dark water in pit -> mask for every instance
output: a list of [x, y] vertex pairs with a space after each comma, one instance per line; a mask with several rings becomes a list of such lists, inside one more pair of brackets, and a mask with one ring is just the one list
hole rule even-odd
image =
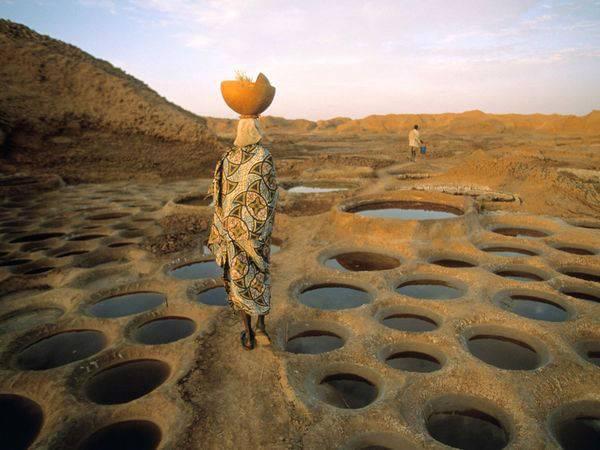
[[545, 237], [549, 235], [542, 231], [533, 229], [521, 228], [517, 228], [504, 227], [491, 230], [495, 233], [507, 236], [516, 237], [527, 237], [536, 238]]
[[409, 372], [418, 372], [423, 373], [432, 372], [440, 369], [442, 364], [434, 357], [425, 353], [410, 351], [405, 351], [393, 354], [386, 359], [386, 363], [393, 368]]
[[299, 297], [299, 301], [307, 306], [320, 309], [329, 310], [355, 308], [367, 303], [371, 300], [370, 295], [366, 292], [357, 288], [354, 288], [341, 285], [321, 285], [309, 288], [303, 291]]
[[75, 331], [67, 331], [50, 336], [38, 341], [27, 347], [19, 353], [16, 359], [16, 364], [19, 368], [27, 370], [45, 370], [61, 366], [84, 359], [99, 352], [106, 346], [107, 340], [104, 334], [98, 331], [90, 330], [77, 330]]
[[132, 242], [115, 242], [117, 243], [112, 243], [108, 245], [108, 247], [113, 248], [121, 248], [119, 247], [129, 246], [135, 244]]
[[155, 292], [137, 292], [115, 296], [102, 300], [92, 305], [88, 308], [88, 312], [93, 316], [107, 318], [115, 318], [135, 314], [152, 309], [166, 302], [166, 295]]
[[392, 269], [397, 267], [401, 264], [397, 259], [389, 256], [368, 252], [349, 252], [332, 257], [325, 262], [325, 266], [338, 270], [345, 271], [375, 271]]
[[502, 271], [493, 272], [499, 276], [517, 281], [525, 282], [538, 281], [543, 281], [543, 278], [534, 273], [522, 271], [517, 271], [506, 270]]
[[446, 411], [435, 413], [429, 416], [426, 425], [428, 431], [433, 438], [449, 446], [469, 450], [495, 450], [504, 448], [508, 444], [509, 438], [508, 434], [494, 417], [477, 410], [471, 409], [467, 410]]
[[598, 450], [600, 447], [600, 416], [593, 417], [591, 416], [581, 416], [561, 423], [556, 427], [555, 434], [557, 439], [560, 443], [561, 447], [566, 450]]
[[12, 240], [11, 243], [35, 242], [54, 238], [64, 236], [64, 233], [57, 232], [53, 233], [41, 233], [28, 235], [17, 238]]
[[228, 298], [227, 293], [224, 287], [216, 287], [201, 292], [196, 295], [196, 299], [201, 303], [212, 306], [228, 306]]
[[502, 369], [511, 370], [532, 370], [538, 368], [541, 360], [534, 349], [528, 345], [520, 341], [502, 336], [481, 335], [470, 338], [467, 344], [469, 351], [477, 358], [489, 364]]
[[50, 271], [54, 269], [54, 267], [52, 266], [43, 266], [41, 267], [33, 268], [27, 271], [23, 272], [24, 275], [36, 275], [45, 273]]
[[397, 292], [404, 295], [416, 298], [427, 299], [438, 299], [442, 300], [447, 299], [452, 299], [460, 297], [462, 294], [460, 290], [456, 288], [447, 285], [445, 282], [432, 280], [418, 280], [416, 281], [410, 281], [400, 285], [396, 289]]
[[29, 259], [11, 259], [13, 260], [8, 260], [0, 261], [0, 267], [3, 266], [15, 266], [20, 265], [31, 262], [31, 260]]
[[25, 397], [9, 394], [0, 394], [0, 442], [1, 448], [8, 450], [23, 450], [28, 448], [34, 441], [37, 437], [41, 429], [44, 418], [43, 412], [40, 406], [35, 402]]
[[170, 371], [169, 365], [161, 361], [147, 359], [149, 360], [135, 360], [122, 363], [104, 369], [92, 377], [86, 385], [85, 390], [89, 399], [98, 404], [119, 404], [126, 403], [146, 395], [158, 387], [169, 377]]
[[127, 213], [102, 213], [100, 214], [93, 215], [86, 218], [89, 220], [109, 220], [121, 218], [131, 215]]
[[86, 235], [81, 235], [75, 236], [69, 239], [69, 241], [85, 241], [97, 239], [102, 238], [107, 236], [103, 234], [88, 234]]
[[562, 246], [564, 247], [554, 247], [558, 250], [568, 253], [579, 255], [592, 255], [596, 254], [593, 251], [586, 249], [574, 247]]
[[568, 316], [567, 311], [557, 304], [548, 300], [534, 296], [520, 295], [514, 295], [509, 298], [501, 300], [499, 303], [502, 308], [519, 315], [532, 319], [556, 322], [565, 321]]
[[212, 202], [212, 196], [208, 195], [194, 195], [192, 196], [188, 196], [181, 199], [176, 202], [176, 203], [184, 205], [199, 206], [209, 206]]
[[496, 255], [497, 256], [512, 257], [534, 256], [538, 254], [530, 250], [508, 247], [490, 247], [482, 249], [482, 251]]
[[460, 210], [442, 205], [405, 202], [383, 202], [381, 203], [372, 203], [359, 206], [348, 210], [348, 212], [352, 212], [362, 216], [380, 218], [385, 218], [405, 220], [432, 220], [447, 219], [456, 217], [462, 214]]
[[132, 420], [112, 424], [101, 429], [95, 432], [91, 435], [80, 445], [79, 450], [155, 450], [159, 445], [162, 438], [162, 433], [159, 427], [152, 422], [143, 420]]
[[439, 259], [432, 261], [432, 265], [433, 264], [444, 267], [451, 268], [466, 268], [475, 267], [475, 265], [469, 262], [463, 260], [451, 259]]
[[194, 321], [186, 318], [178, 317], [167, 317], [150, 321], [138, 327], [134, 334], [136, 340], [142, 343], [151, 345], [160, 344], [164, 344], [174, 342], [189, 336], [194, 333], [196, 326]]
[[56, 255], [57, 258], [63, 258], [71, 256], [74, 256], [87, 253], [89, 252], [86, 250], [77, 250], [75, 251], [70, 251]]
[[600, 283], [600, 275], [579, 271], [566, 271], [561, 273], [571, 277], [582, 279], [582, 280]]
[[582, 292], [574, 291], [562, 291], [564, 294], [578, 299], [600, 303], [600, 298], [596, 295], [591, 294]]
[[192, 263], [178, 267], [169, 271], [169, 275], [179, 279], [190, 279], [213, 278], [220, 278], [223, 274], [223, 270], [217, 265], [215, 261], [207, 261], [203, 262], [198, 262]]
[[382, 321], [383, 324], [391, 328], [402, 331], [413, 332], [428, 332], [437, 329], [438, 325], [435, 321], [424, 316], [413, 314], [396, 314], [385, 317]]
[[316, 354], [328, 352], [336, 349], [342, 347], [344, 343], [343, 339], [334, 333], [325, 331], [313, 330], [309, 330], [296, 335], [290, 338], [286, 345], [286, 351], [293, 353], [306, 354]]
[[317, 387], [317, 393], [320, 399], [325, 402], [339, 408], [350, 409], [355, 409], [365, 407], [374, 401], [378, 394], [378, 389], [369, 381], [357, 375], [351, 374], [336, 374], [325, 377]]

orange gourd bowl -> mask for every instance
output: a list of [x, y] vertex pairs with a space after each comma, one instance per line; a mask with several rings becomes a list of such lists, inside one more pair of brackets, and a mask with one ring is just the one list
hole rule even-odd
[[221, 81], [221, 93], [227, 105], [237, 113], [242, 115], [257, 116], [266, 110], [272, 102], [276, 91], [275, 87], [271, 86], [267, 78], [261, 73], [254, 82], [235, 80]]

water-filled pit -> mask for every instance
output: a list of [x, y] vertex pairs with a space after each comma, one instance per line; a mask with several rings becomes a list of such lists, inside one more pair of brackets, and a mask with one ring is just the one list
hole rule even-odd
[[568, 253], [578, 255], [588, 256], [589, 255], [595, 255], [595, 252], [589, 249], [581, 247], [567, 246], [557, 246], [553, 248], [566, 253]]
[[85, 391], [88, 398], [96, 404], [120, 404], [130, 402], [151, 392], [161, 385], [170, 376], [170, 366], [160, 360], [140, 359], [117, 364], [104, 369], [92, 376], [85, 385]]
[[448, 268], [469, 268], [477, 266], [471, 262], [460, 259], [454, 258], [441, 258], [439, 259], [435, 259], [431, 260], [431, 264], [432, 264]]
[[361, 289], [341, 284], [323, 284], [309, 287], [301, 292], [299, 296], [299, 301], [309, 307], [327, 310], [346, 309], [358, 307], [371, 301], [371, 296], [365, 291]]
[[388, 327], [401, 331], [412, 332], [427, 332], [432, 331], [438, 328], [438, 324], [434, 320], [422, 315], [406, 313], [397, 313], [388, 315], [381, 320], [381, 323]]
[[396, 219], [405, 220], [436, 220], [453, 218], [464, 214], [460, 209], [441, 204], [418, 202], [399, 202], [391, 201], [389, 202], [378, 202], [368, 203], [349, 208], [345, 211], [367, 217]]
[[341, 337], [334, 333], [329, 331], [315, 330], [308, 330], [297, 334], [288, 339], [286, 346], [286, 351], [293, 353], [304, 354], [318, 354], [328, 352], [340, 348], [344, 345], [344, 341]]
[[306, 184], [301, 185], [296, 185], [288, 188], [286, 192], [293, 194], [304, 194], [327, 193], [336, 192], [348, 190], [348, 187], [340, 186], [322, 186]]
[[589, 281], [597, 283], [600, 283], [600, 274], [590, 272], [590, 271], [579, 269], [577, 270], [569, 270], [561, 271], [563, 274], [571, 277], [581, 279], [585, 281]]
[[50, 271], [54, 269], [54, 267], [52, 266], [40, 266], [38, 267], [30, 268], [30, 269], [23, 272], [24, 275], [37, 275], [45, 273]]
[[430, 435], [438, 441], [452, 447], [469, 450], [495, 450], [504, 448], [508, 444], [509, 438], [508, 433], [496, 418], [477, 409], [452, 409], [433, 412], [426, 420], [426, 427]]
[[412, 280], [400, 284], [395, 290], [400, 294], [415, 298], [424, 299], [437, 299], [439, 300], [454, 299], [459, 297], [463, 294], [461, 290], [444, 281], [436, 280]]
[[524, 270], [498, 270], [493, 273], [499, 276], [505, 278], [517, 281], [524, 282], [530, 282], [534, 281], [535, 282], [542, 281], [545, 279], [534, 272], [528, 272]]
[[215, 261], [209, 261], [193, 262], [171, 269], [168, 274], [178, 279], [191, 279], [214, 278], [220, 278], [223, 274], [222, 268], [217, 265]]
[[212, 204], [212, 195], [196, 194], [198, 195], [191, 195], [185, 196], [175, 201], [175, 203], [183, 205], [194, 206], [208, 206]]
[[598, 450], [600, 443], [600, 408], [599, 413], [595, 415], [578, 415], [567, 420], [562, 421], [555, 426], [554, 434], [562, 449], [567, 450]]
[[62, 253], [56, 255], [57, 258], [62, 258], [79, 255], [84, 254], [89, 252], [86, 250], [71, 250], [73, 251], [69, 251]]
[[369, 252], [347, 252], [331, 257], [325, 261], [325, 266], [331, 268], [342, 271], [377, 271], [394, 269], [400, 265], [400, 261], [393, 257], [381, 254]]
[[368, 380], [358, 375], [350, 373], [341, 373], [325, 376], [316, 387], [316, 392], [319, 399], [335, 407], [347, 409], [355, 409], [362, 408], [370, 404], [377, 398], [378, 390], [376, 386]]
[[93, 330], [74, 330], [63, 332], [46, 337], [30, 345], [24, 349], [17, 355], [15, 364], [20, 368], [26, 370], [45, 370], [61, 366], [84, 359], [99, 352], [106, 346], [107, 342], [106, 336], [102, 332]]
[[68, 239], [70, 241], [84, 241], [93, 240], [105, 237], [107, 236], [103, 234], [83, 234], [85, 235], [80, 235], [74, 236]]
[[212, 306], [228, 306], [228, 296], [226, 291], [224, 287], [220, 286], [205, 290], [195, 294], [196, 300], [201, 303]]
[[497, 335], [486, 335], [482, 334], [471, 337], [467, 342], [467, 346], [472, 355], [486, 363], [505, 370], [532, 370], [538, 368], [541, 362], [540, 357], [533, 347], [519, 340]]
[[498, 256], [507, 257], [516, 257], [535, 256], [538, 254], [533, 251], [521, 248], [513, 247], [499, 247], [489, 247], [481, 248], [482, 251]]
[[16, 259], [6, 260], [0, 261], [0, 267], [5, 267], [16, 266], [24, 264], [31, 262], [31, 260], [29, 259], [22, 258], [18, 258]]
[[498, 301], [499, 306], [506, 310], [516, 314], [531, 319], [555, 322], [566, 321], [569, 315], [565, 308], [558, 304], [550, 300], [540, 297], [532, 295], [512, 295]]
[[499, 228], [495, 228], [491, 230], [495, 233], [507, 236], [516, 237], [535, 238], [539, 238], [548, 236], [549, 234], [543, 231], [529, 228], [523, 228], [501, 227]]
[[196, 325], [194, 321], [190, 319], [182, 317], [165, 317], [163, 318], [155, 319], [145, 323], [140, 326], [135, 330], [134, 335], [135, 340], [144, 344], [152, 345], [169, 343], [177, 341], [192, 335], [196, 329]]
[[126, 217], [130, 215], [129, 213], [120, 213], [116, 212], [112, 213], [108, 212], [110, 213], [104, 213], [92, 215], [87, 217], [88, 220], [103, 221], [108, 220], [112, 220], [121, 218]]
[[437, 358], [429, 354], [417, 351], [403, 351], [399, 352], [396, 352], [387, 357], [385, 361], [387, 365], [395, 369], [410, 372], [426, 373], [436, 371], [441, 369], [442, 365]]
[[77, 449], [81, 450], [155, 450], [160, 444], [162, 437], [162, 433], [159, 427], [152, 422], [144, 420], [129, 420], [131, 421], [118, 422], [107, 426], [98, 430], [85, 439]]
[[40, 406], [35, 402], [25, 397], [9, 394], [0, 394], [0, 436], [2, 448], [8, 450], [24, 450], [30, 447], [37, 437], [41, 429], [44, 419], [44, 415]]
[[11, 243], [15, 243], [36, 242], [51, 239], [59, 237], [64, 236], [64, 233], [60, 232], [49, 232], [47, 233], [40, 233], [22, 236], [18, 238], [11, 240]]
[[125, 242], [116, 242], [109, 244], [108, 243], [108, 247], [113, 248], [119, 248], [134, 245], [136, 244], [133, 242], [123, 241]]
[[569, 287], [561, 289], [562, 293], [568, 296], [581, 300], [589, 301], [593, 302], [600, 303], [600, 294], [592, 291], [588, 289], [576, 287]]
[[109, 297], [99, 301], [89, 306], [88, 311], [93, 316], [105, 318], [115, 318], [135, 314], [152, 309], [166, 302], [166, 295], [156, 292], [135, 292]]

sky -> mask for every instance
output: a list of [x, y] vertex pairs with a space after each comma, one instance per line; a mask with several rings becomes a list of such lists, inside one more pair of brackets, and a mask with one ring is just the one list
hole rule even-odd
[[0, 17], [24, 24], [41, 33], [68, 42], [99, 58], [109, 61], [142, 81], [174, 103], [202, 116], [236, 117], [220, 97], [220, 81], [234, 78], [236, 69], [254, 77], [262, 71], [277, 89], [276, 97], [266, 114], [291, 118], [324, 119], [341, 116], [358, 118], [373, 114], [458, 112], [477, 109], [492, 113], [554, 113], [583, 115], [600, 108], [600, 0], [563, 1], [553, 0], [369, 0], [0, 0]]

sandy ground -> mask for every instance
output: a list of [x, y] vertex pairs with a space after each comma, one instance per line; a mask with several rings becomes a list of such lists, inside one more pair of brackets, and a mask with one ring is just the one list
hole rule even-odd
[[[177, 279], [169, 271], [191, 262], [211, 261], [203, 245], [212, 210], [204, 196], [210, 179], [63, 185], [54, 177], [3, 178], [4, 202], [0, 205], [1, 261], [9, 265], [0, 266], [0, 392], [21, 395], [39, 404], [45, 418], [31, 448], [76, 448], [94, 431], [123, 420], [149, 420], [160, 427], [160, 448], [220, 448], [319, 449], [364, 448], [377, 445], [393, 448], [445, 448], [428, 430], [430, 418], [445, 411], [480, 411], [497, 421], [511, 448], [558, 448], [556, 428], [566, 420], [583, 415], [598, 417], [600, 398], [599, 369], [589, 356], [600, 349], [600, 222], [597, 175], [600, 164], [596, 141], [576, 142], [558, 146], [559, 137], [531, 144], [502, 139], [470, 140], [430, 135], [430, 154], [412, 163], [394, 136], [368, 136], [363, 139], [275, 136], [270, 138], [282, 190], [274, 234], [280, 250], [272, 256], [273, 309], [267, 321], [273, 344], [247, 353], [239, 345], [240, 323], [227, 307], [204, 305], [195, 296], [221, 283], [218, 278]], [[102, 370], [118, 363], [143, 359], [160, 360], [168, 366], [168, 375], [146, 394], [125, 403], [101, 405], [92, 401], [87, 387]], [[100, 349], [73, 362], [44, 370], [27, 370], [19, 366], [19, 354], [39, 340], [67, 330], [97, 330], [107, 338]], [[531, 370], [504, 370], [483, 362], [470, 353], [468, 343], [473, 335], [500, 335], [521, 341], [535, 350], [539, 361]], [[346, 211], [356, 206], [384, 202], [420, 205], [433, 203], [462, 213], [451, 219], [418, 221], [367, 217]], [[320, 309], [300, 303], [299, 296], [306, 288], [331, 284], [360, 288], [370, 297], [364, 305], [346, 309]], [[89, 308], [104, 298], [143, 291], [162, 293], [167, 300], [149, 310], [117, 318], [93, 317]], [[335, 391], [322, 391], [321, 380], [338, 373], [363, 377], [377, 389], [374, 400], [360, 409], [344, 408]], [[136, 330], [147, 321], [164, 317], [188, 318], [196, 324], [192, 334], [169, 344], [145, 345], [137, 341]], [[339, 271], [324, 265], [325, 260], [340, 253], [357, 251], [388, 255], [398, 260], [398, 267], [366, 272]], [[298, 354], [286, 351], [288, 339], [308, 330], [332, 331], [344, 340], [342, 348], [319, 354]], [[512, 296], [538, 297], [564, 311], [563, 321], [534, 320], [506, 309]], [[456, 288], [460, 295], [452, 300], [418, 299], [395, 291], [397, 286], [415, 280], [433, 280]], [[442, 366], [434, 372], [422, 373], [394, 369], [385, 362], [387, 357], [403, 350], [431, 354]], [[392, 313], [418, 314], [436, 321], [437, 329], [417, 334], [390, 328], [380, 322]], [[344, 191], [297, 195], [286, 190], [303, 183]], [[527, 249], [529, 256], [505, 257], [481, 250], [492, 247]], [[495, 275], [501, 271], [533, 273], [540, 281], [520, 281]], [[503, 235], [492, 230], [522, 228], [544, 232], [531, 237]], [[440, 258], [464, 260], [472, 267], [456, 268], [432, 264]], [[128, 391], [141, 381], [125, 377], [114, 382]], [[567, 292], [585, 293], [589, 300], [573, 297]], [[572, 247], [586, 254], [562, 251], [557, 248]], [[50, 236], [30, 238], [38, 233], [58, 233]], [[462, 437], [469, 434], [471, 425], [464, 425]]]

